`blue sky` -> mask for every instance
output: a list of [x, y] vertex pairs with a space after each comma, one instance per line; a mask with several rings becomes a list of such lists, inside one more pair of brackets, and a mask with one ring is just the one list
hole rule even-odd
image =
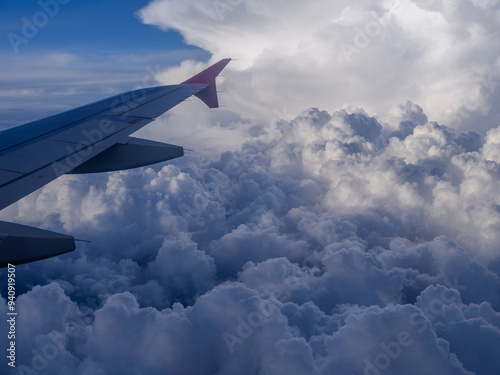
[[[36, 0], [18, 2], [2, 0], [0, 18], [0, 51], [2, 58], [0, 62], [0, 127], [6, 127], [34, 120], [140, 86], [147, 75], [156, 74], [187, 59], [206, 61], [210, 54], [198, 48], [185, 44], [181, 35], [174, 30], [162, 31], [159, 27], [143, 24], [136, 14], [149, 1], [70, 1], [66, 4], [59, 4], [59, 9], [50, 15]], [[36, 27], [35, 31], [26, 30], [26, 19]], [[148, 85], [156, 85], [152, 76]], [[57, 9], [52, 4], [49, 9]]]
[[[21, 52], [28, 52], [48, 50], [55, 50], [73, 53], [109, 54], [129, 52], [140, 53], [140, 52], [194, 48], [183, 43], [182, 35], [174, 31], [164, 32], [153, 26], [144, 25], [134, 14], [150, 1], [144, 0], [127, 1], [99, 0], [90, 0], [86, 1], [72, 0], [60, 7], [58, 14], [50, 18], [50, 20], [28, 44], [21, 47]], [[31, 21], [36, 13], [43, 10], [38, 1], [34, 0], [24, 1], [2, 1], [0, 17], [2, 34], [12, 32], [22, 35], [23, 17]], [[3, 55], [14, 51], [7, 37], [2, 37], [0, 46]]]

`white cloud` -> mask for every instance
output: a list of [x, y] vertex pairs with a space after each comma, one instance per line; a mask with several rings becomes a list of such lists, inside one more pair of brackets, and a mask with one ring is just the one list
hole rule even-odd
[[[37, 336], [31, 347], [19, 350], [23, 365], [32, 366], [32, 349], [40, 353], [53, 336], [60, 345], [56, 358], [47, 361], [46, 370], [53, 374], [171, 372], [198, 373], [203, 369], [222, 374], [234, 373], [236, 367], [264, 373], [300, 373], [363, 372], [372, 365], [388, 374], [411, 373], [425, 364], [427, 373], [489, 374], [496, 370], [496, 357], [487, 351], [498, 344], [500, 296], [498, 238], [498, 167], [495, 157], [497, 130], [492, 130], [484, 140], [470, 132], [461, 134], [431, 122], [419, 107], [408, 102], [390, 115], [394, 124], [387, 129], [360, 110], [329, 113], [315, 109], [305, 111], [292, 121], [279, 121], [273, 131], [245, 143], [240, 150], [207, 157], [193, 153], [170, 164], [131, 171], [60, 179], [2, 212], [2, 218], [71, 233], [80, 238], [93, 240], [73, 253], [19, 267], [21, 273], [19, 306], [38, 315], [23, 326], [23, 337]], [[467, 352], [464, 340], [482, 340], [473, 354]], [[383, 345], [391, 345], [393, 358], [381, 356]], [[486, 363], [474, 360], [485, 352]], [[479, 332], [489, 332], [484, 341]]]
[[140, 16], [145, 23], [179, 31], [189, 43], [211, 52], [214, 60], [227, 57], [237, 58], [226, 73], [228, 79], [225, 84], [228, 106], [231, 110], [248, 118], [268, 121], [274, 111], [285, 112], [285, 108], [294, 115], [308, 107], [318, 106], [331, 111], [348, 103], [361, 106], [371, 113], [383, 117], [402, 101], [410, 100], [420, 105], [431, 119], [450, 126], [485, 130], [498, 124], [500, 118], [492, 111], [500, 80], [498, 48], [493, 48], [500, 31], [496, 16], [497, 2], [490, 2], [462, 0], [454, 2], [442, 0], [433, 2], [404, 0], [387, 1], [383, 0], [358, 2], [318, 0], [307, 2], [277, 0], [228, 1], [224, 0], [202, 3], [194, 1], [156, 0], [140, 11]]
[[[64, 374], [216, 373], [309, 374], [354, 373], [417, 374], [495, 374], [500, 331], [499, 128], [493, 128], [483, 137], [475, 131], [464, 132], [445, 126], [446, 109], [459, 105], [459, 120], [487, 114], [496, 94], [498, 53], [490, 48], [499, 28], [493, 21], [495, 1], [401, 1], [397, 8], [390, 2], [309, 2], [260, 1], [203, 3], [157, 0], [141, 13], [145, 22], [180, 30], [187, 40], [214, 53], [214, 59], [241, 54], [220, 82], [228, 108], [204, 114], [202, 102], [185, 103], [143, 134], [200, 150], [170, 163], [137, 170], [87, 176], [65, 176], [0, 213], [1, 218], [70, 233], [79, 238], [93, 240], [73, 253], [19, 267], [19, 309], [25, 312], [20, 341], [30, 344], [19, 348], [20, 362], [32, 369], [39, 353], [47, 363], [41, 373]], [[339, 47], [342, 42], [354, 44], [357, 28], [372, 27], [373, 13], [386, 26], [348, 62]], [[202, 67], [191, 60], [156, 77], [164, 82], [183, 80]], [[57, 345], [57, 356], [48, 359], [45, 345]], [[0, 299], [0, 313], [6, 309], [5, 299]]]

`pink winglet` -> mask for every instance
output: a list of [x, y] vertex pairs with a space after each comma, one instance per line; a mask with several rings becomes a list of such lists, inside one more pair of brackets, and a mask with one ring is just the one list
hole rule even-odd
[[205, 84], [209, 86], [195, 94], [198, 98], [202, 100], [209, 108], [219, 108], [218, 101], [216, 83], [215, 79], [231, 60], [232, 59], [223, 59], [187, 80], [181, 83], [184, 84]]

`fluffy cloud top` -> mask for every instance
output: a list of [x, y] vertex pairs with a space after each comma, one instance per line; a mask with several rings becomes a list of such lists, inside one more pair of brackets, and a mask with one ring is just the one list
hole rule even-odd
[[398, 122], [387, 130], [361, 110], [329, 113], [315, 109], [307, 110], [291, 121], [279, 121], [274, 129], [244, 144], [240, 150], [214, 157], [193, 153], [171, 164], [138, 170], [90, 176], [66, 176], [5, 210], [2, 217], [69, 232], [94, 242], [80, 245], [74, 253], [18, 267], [20, 342], [30, 342], [18, 348], [20, 365], [13, 373], [88, 374], [232, 373], [299, 374], [361, 373], [497, 374], [498, 362], [494, 349], [500, 344], [500, 279], [498, 189], [497, 129], [491, 130], [483, 140], [477, 133], [460, 133], [428, 120], [421, 108], [409, 102], [398, 109]]
[[500, 123], [499, 111], [492, 106], [499, 101], [500, 64], [498, 44], [500, 29], [498, 18], [499, 5], [497, 1], [448, 0], [430, 1], [417, 0], [337, 1], [314, 0], [309, 2], [277, 0], [219, 0], [208, 2], [177, 0], [155, 0], [139, 13], [144, 23], [181, 32], [187, 42], [211, 52], [217, 58], [232, 57], [239, 60], [232, 64], [237, 74], [228, 69], [224, 100], [235, 112], [252, 119], [269, 120], [275, 114], [294, 116], [305, 108], [317, 106], [330, 110], [340, 108], [347, 103], [361, 106], [370, 113], [386, 119], [395, 105], [407, 99], [419, 104], [432, 119], [449, 126], [485, 130]]

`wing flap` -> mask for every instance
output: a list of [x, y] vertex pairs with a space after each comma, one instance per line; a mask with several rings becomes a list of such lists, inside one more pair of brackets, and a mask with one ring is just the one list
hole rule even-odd
[[183, 147], [143, 139], [133, 138], [129, 138], [128, 143], [117, 144], [79, 166], [69, 173], [73, 174], [98, 173], [129, 169], [146, 166], [184, 156]]

